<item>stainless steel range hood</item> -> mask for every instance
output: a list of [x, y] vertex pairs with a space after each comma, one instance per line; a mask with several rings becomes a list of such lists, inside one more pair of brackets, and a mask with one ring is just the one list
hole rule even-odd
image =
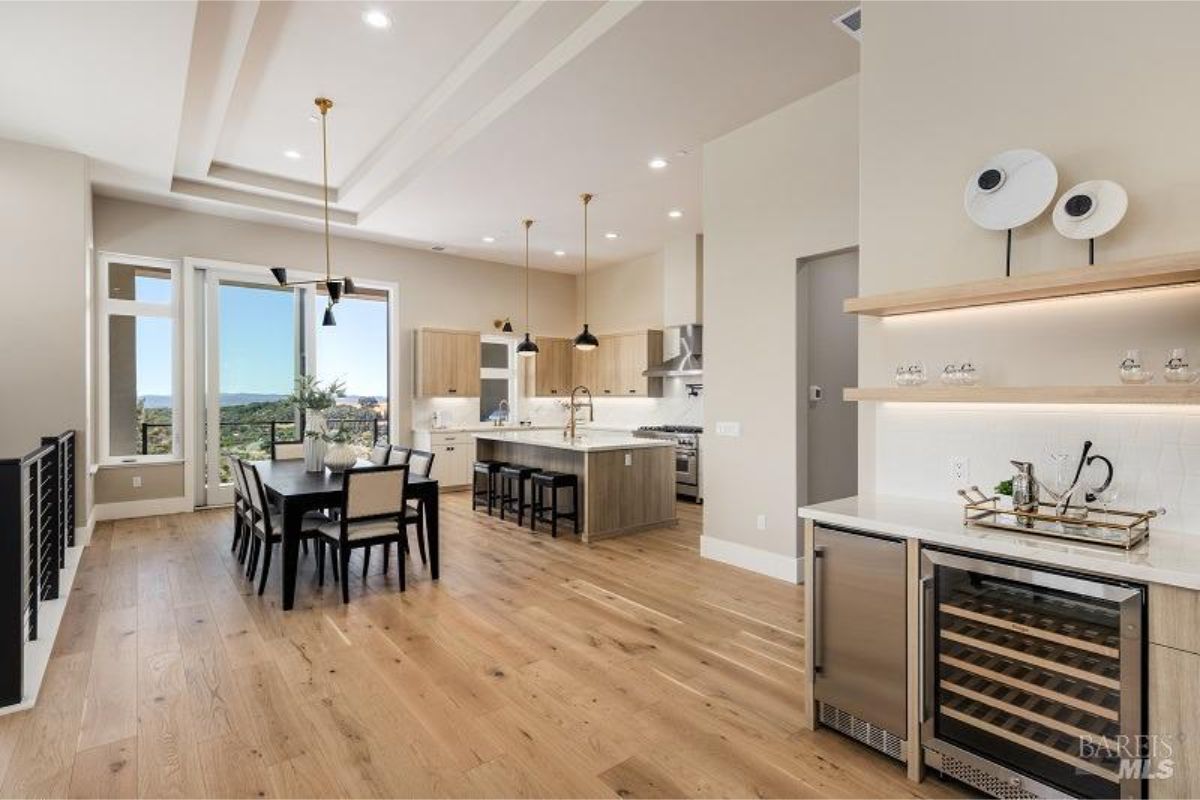
[[702, 375], [702, 325], [694, 324], [678, 327], [680, 350], [679, 355], [665, 361], [660, 365], [653, 366], [642, 373], [648, 377], [697, 377]]

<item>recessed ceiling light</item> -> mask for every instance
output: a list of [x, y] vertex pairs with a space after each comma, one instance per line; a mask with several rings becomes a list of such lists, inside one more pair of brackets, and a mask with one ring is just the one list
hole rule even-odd
[[481, 240], [485, 243], [493, 243], [497, 240], [492, 236], [484, 236]]
[[302, 156], [300, 152], [294, 149], [290, 149], [284, 151], [283, 155], [287, 158], [295, 160], [300, 159]]
[[673, 209], [668, 212], [668, 217], [675, 219], [681, 218], [683, 216], [683, 212], [678, 209]]
[[615, 232], [605, 232], [605, 238], [610, 240], [619, 238], [619, 234]]
[[377, 29], [386, 29], [390, 27], [392, 23], [391, 18], [381, 10], [373, 9], [363, 12], [362, 17], [363, 21], [368, 25]]
[[652, 169], [662, 169], [668, 166], [668, 162], [663, 158], [659, 157], [655, 157], [648, 162], [648, 166]]
[[560, 249], [561, 250], [555, 250], [553, 254], [557, 257], [562, 257], [566, 255], [565, 251]]

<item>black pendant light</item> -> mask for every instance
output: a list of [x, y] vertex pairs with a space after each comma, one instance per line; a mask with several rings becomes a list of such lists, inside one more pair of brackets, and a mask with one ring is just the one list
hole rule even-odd
[[280, 286], [293, 286], [313, 284], [323, 284], [329, 297], [322, 324], [326, 326], [336, 326], [332, 306], [339, 302], [343, 295], [354, 294], [358, 290], [353, 280], [348, 276], [338, 279], [332, 278], [331, 267], [331, 244], [329, 214], [327, 127], [326, 123], [328, 111], [332, 108], [333, 102], [327, 98], [319, 97], [314, 101], [321, 115], [323, 167], [323, 202], [326, 275], [324, 279], [289, 282], [286, 269], [281, 267], [270, 268], [270, 272]]
[[514, 329], [510, 319], [506, 318], [501, 329], [502, 333], [513, 333]]
[[533, 219], [525, 219], [522, 223], [525, 229], [525, 329], [524, 340], [518, 344], [516, 350], [519, 356], [533, 356], [539, 352], [537, 345], [530, 339], [529, 324], [529, 280], [530, 276], [529, 255], [529, 230], [533, 223]]
[[588, 205], [592, 198], [592, 194], [584, 193], [580, 196], [583, 204], [584, 214], [583, 263], [584, 287], [584, 319], [583, 330], [574, 338], [574, 348], [583, 351], [589, 351], [595, 349], [599, 344], [598, 339], [591, 333], [587, 322], [588, 276], [588, 257], [587, 253], [588, 239]]

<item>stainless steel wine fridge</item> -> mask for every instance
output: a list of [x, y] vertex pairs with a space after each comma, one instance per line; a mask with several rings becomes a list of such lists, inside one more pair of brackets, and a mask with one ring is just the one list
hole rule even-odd
[[931, 549], [922, 554], [920, 632], [922, 651], [919, 701], [926, 764], [1000, 798], [1099, 797], [1141, 798], [1146, 794], [1139, 763], [1145, 723], [1143, 683], [1145, 587]]

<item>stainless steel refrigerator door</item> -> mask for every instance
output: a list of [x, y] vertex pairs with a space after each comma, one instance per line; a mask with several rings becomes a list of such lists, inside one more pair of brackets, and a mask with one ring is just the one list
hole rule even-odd
[[832, 705], [906, 740], [906, 547], [901, 541], [817, 526], [815, 530], [814, 599], [814, 696], [818, 701]]

